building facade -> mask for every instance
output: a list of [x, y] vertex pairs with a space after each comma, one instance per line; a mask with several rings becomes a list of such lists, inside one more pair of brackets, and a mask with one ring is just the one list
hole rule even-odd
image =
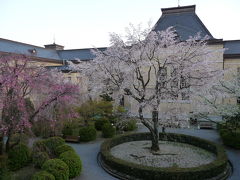
[[[161, 16], [153, 28], [153, 31], [161, 31], [167, 29], [168, 27], [172, 27], [175, 29], [178, 36], [182, 41], [187, 40], [190, 36], [194, 36], [199, 32], [203, 38], [206, 34], [209, 38], [208, 44], [211, 48], [220, 50], [225, 49], [225, 51], [219, 51], [217, 60], [216, 65], [219, 69], [231, 69], [236, 72], [240, 71], [240, 40], [236, 40], [226, 41], [222, 39], [217, 39], [212, 35], [199, 18], [196, 13], [196, 6], [195, 5], [191, 6], [187, 6], [168, 8], [163, 8]], [[62, 71], [66, 73], [66, 77], [71, 81], [79, 83], [84, 80], [82, 76], [77, 73], [71, 73], [69, 68], [66, 63], [66, 61], [79, 59], [83, 61], [88, 61], [94, 59], [94, 55], [91, 53], [91, 49], [71, 49], [65, 50], [63, 46], [54, 43], [41, 47], [23, 43], [5, 39], [0, 38], [0, 55], [13, 54], [23, 54], [29, 56], [32, 60], [50, 68], [57, 68]], [[136, 107], [134, 102], [126, 98], [125, 101], [125, 105], [134, 115], [136, 111], [137, 113]], [[182, 103], [183, 109], [187, 109], [190, 111], [189, 103]], [[107, 48], [98, 48], [103, 51]], [[233, 103], [237, 103], [237, 100], [233, 100], [232, 99]], [[163, 109], [168, 107], [166, 105]]]

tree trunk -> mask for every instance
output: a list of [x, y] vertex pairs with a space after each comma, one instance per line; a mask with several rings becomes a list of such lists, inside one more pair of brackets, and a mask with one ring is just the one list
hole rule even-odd
[[0, 135], [0, 155], [4, 154], [3, 153], [3, 149], [4, 143], [3, 137], [4, 136]]
[[165, 133], [166, 131], [165, 132], [165, 128], [166, 127], [162, 126], [162, 133]]
[[151, 140], [152, 144], [151, 149], [153, 151], [158, 151], [160, 150], [159, 145], [159, 141], [158, 143], [159, 138], [158, 125], [158, 111], [156, 110], [153, 111], [152, 114], [153, 127], [144, 120], [143, 114], [143, 110], [141, 106], [140, 106], [138, 110], [139, 114], [139, 117], [140, 119], [143, 124], [144, 125], [149, 129], [151, 136]]
[[152, 119], [154, 127], [153, 126], [153, 131], [151, 133], [152, 139], [152, 143], [151, 150], [154, 151], [158, 151], [160, 150], [159, 145], [159, 135], [158, 126], [159, 128], [158, 121], [158, 112], [155, 108], [152, 113]]
[[6, 143], [6, 150], [5, 148], [6, 152], [9, 152], [10, 148], [10, 144], [11, 134], [9, 132], [8, 137]]

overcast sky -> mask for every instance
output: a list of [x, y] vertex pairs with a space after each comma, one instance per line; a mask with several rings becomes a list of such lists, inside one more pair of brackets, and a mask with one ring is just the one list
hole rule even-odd
[[[150, 19], [155, 24], [161, 15], [161, 8], [176, 7], [178, 4], [178, 0], [0, 0], [0, 38], [3, 38], [41, 46], [45, 44], [53, 43], [54, 35], [57, 44], [64, 45], [66, 49], [72, 49], [87, 48], [95, 46], [98, 47], [104, 47], [109, 45], [109, 33], [114, 32], [122, 34], [129, 23], [137, 24], [141, 23], [146, 24]], [[240, 0], [180, 0], [180, 6], [191, 5], [196, 5], [196, 13], [211, 33], [216, 38], [222, 38], [226, 40], [240, 39]]]

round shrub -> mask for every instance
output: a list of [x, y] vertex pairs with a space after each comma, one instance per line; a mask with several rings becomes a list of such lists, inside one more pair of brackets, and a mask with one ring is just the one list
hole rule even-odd
[[10, 150], [8, 154], [9, 166], [11, 170], [17, 170], [23, 167], [27, 164], [28, 164], [31, 158], [30, 157], [30, 149], [25, 145], [23, 144], [19, 144], [17, 145]]
[[68, 135], [74, 135], [74, 130], [78, 128], [78, 123], [74, 121], [72, 122], [68, 122], [64, 123], [64, 125], [62, 131], [63, 137], [67, 136]]
[[96, 130], [97, 130], [101, 131], [104, 124], [109, 123], [109, 120], [107, 118], [103, 117], [95, 121], [95, 126]]
[[46, 171], [40, 171], [36, 173], [35, 173], [32, 178], [32, 180], [55, 180], [55, 177], [51, 174]]
[[66, 144], [62, 144], [64, 145], [61, 145], [56, 148], [56, 152], [57, 156], [58, 156], [63, 153], [67, 151], [70, 151], [75, 152], [74, 149], [70, 146]]
[[45, 152], [49, 154], [49, 150], [50, 151], [48, 147], [46, 146], [45, 141], [46, 140], [37, 140], [39, 141], [35, 141], [32, 148], [33, 152], [33, 154], [37, 153], [38, 152]]
[[87, 142], [90, 141], [97, 139], [96, 138], [97, 133], [95, 128], [92, 126], [87, 126], [89, 127], [84, 127], [80, 128], [79, 132], [80, 140], [81, 141]]
[[52, 159], [48, 160], [43, 164], [42, 169], [50, 173], [54, 176], [56, 180], [68, 180], [69, 178], [69, 169], [66, 163], [59, 159]]
[[51, 137], [49, 138], [45, 140], [44, 139], [44, 143], [51, 152], [52, 153], [55, 155], [56, 155], [56, 148], [61, 145], [65, 144], [65, 142], [63, 138], [59, 137]]
[[50, 159], [48, 154], [45, 152], [37, 152], [33, 154], [33, 158], [32, 159], [33, 163], [35, 166], [36, 167], [41, 168], [45, 161], [46, 161]]
[[74, 152], [72, 151], [69, 151], [62, 153], [59, 158], [67, 164], [69, 168], [69, 178], [73, 178], [79, 175], [80, 175], [82, 167], [82, 163], [79, 156]]
[[102, 136], [105, 138], [110, 138], [114, 136], [116, 132], [116, 130], [114, 126], [109, 123], [105, 124], [104, 123], [102, 130]]

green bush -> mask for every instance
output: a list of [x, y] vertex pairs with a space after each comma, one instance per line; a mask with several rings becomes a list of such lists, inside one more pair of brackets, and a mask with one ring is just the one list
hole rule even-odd
[[20, 144], [19, 143], [27, 145], [28, 143], [29, 138], [28, 137], [26, 134], [20, 133], [15, 133], [17, 134], [13, 134], [11, 137], [10, 141], [10, 145], [16, 144]]
[[48, 160], [43, 164], [42, 169], [50, 173], [54, 176], [56, 180], [68, 180], [69, 178], [69, 168], [67, 164], [61, 160], [59, 159], [51, 159], [49, 160]]
[[0, 180], [6, 180], [10, 179], [9, 180], [11, 179], [10, 174], [9, 170], [8, 172], [7, 163], [7, 156], [5, 155], [0, 155]]
[[109, 123], [109, 120], [105, 117], [101, 117], [101, 118], [95, 121], [95, 126], [96, 130], [97, 130], [101, 131], [104, 124]]
[[26, 145], [22, 144], [17, 144], [19, 145], [14, 146], [8, 153], [9, 166], [11, 170], [17, 170], [23, 167], [30, 162], [31, 159], [30, 154], [30, 150]]
[[69, 178], [73, 178], [79, 175], [80, 175], [82, 168], [82, 163], [79, 157], [75, 152], [71, 151], [67, 151], [63, 153], [62, 153], [59, 158], [67, 164], [69, 168]]
[[84, 127], [80, 128], [79, 132], [80, 140], [81, 141], [87, 142], [90, 141], [97, 139], [96, 138], [97, 133], [95, 128], [92, 126], [87, 126], [89, 127]]
[[114, 127], [109, 123], [105, 124], [104, 123], [102, 130], [102, 134], [104, 138], [109, 138], [113, 137], [116, 133], [116, 131], [115, 127]]
[[40, 168], [41, 168], [45, 161], [49, 160], [50, 159], [48, 154], [45, 152], [37, 152], [33, 154], [32, 160], [35, 167]]
[[46, 146], [45, 141], [46, 140], [38, 140], [36, 141], [35, 141], [32, 148], [33, 152], [33, 156], [35, 153], [42, 152], [46, 152], [49, 156], [50, 152], [50, 151], [48, 147]]
[[34, 136], [46, 138], [50, 137], [51, 133], [51, 127], [49, 122], [45, 120], [47, 119], [43, 118], [41, 119], [40, 119], [35, 122], [33, 122], [32, 128], [31, 128], [33, 132], [36, 135]]
[[64, 126], [62, 131], [63, 137], [64, 137], [68, 135], [73, 135], [73, 128], [71, 126], [65, 125]]
[[61, 137], [51, 137], [49, 138], [45, 140], [44, 139], [44, 143], [49, 150], [50, 150], [52, 154], [56, 155], [56, 148], [61, 145], [65, 144], [64, 138], [63, 140]]
[[56, 152], [57, 156], [58, 156], [63, 153], [67, 151], [70, 151], [75, 152], [74, 149], [70, 146], [66, 144], [62, 144], [64, 145], [61, 145], [56, 148]]
[[92, 124], [93, 120], [96, 120], [95, 117], [108, 117], [108, 118], [112, 116], [113, 112], [113, 106], [112, 102], [106, 101], [89, 101], [83, 104], [79, 107], [76, 110], [83, 120], [83, 125], [88, 126]]
[[240, 134], [239, 132], [233, 133], [226, 129], [221, 129], [220, 131], [220, 135], [224, 144], [231, 147], [238, 149], [240, 149]]
[[75, 121], [69, 122], [64, 123], [64, 125], [62, 131], [63, 137], [68, 136], [66, 135], [72, 136], [70, 135], [75, 135], [75, 130], [78, 129], [78, 124], [77, 119], [73, 120]]
[[51, 174], [46, 171], [40, 171], [36, 173], [35, 173], [32, 178], [32, 180], [55, 180], [55, 177]]
[[128, 131], [132, 131], [137, 129], [136, 120], [130, 120], [123, 123], [123, 129], [121, 130]]

